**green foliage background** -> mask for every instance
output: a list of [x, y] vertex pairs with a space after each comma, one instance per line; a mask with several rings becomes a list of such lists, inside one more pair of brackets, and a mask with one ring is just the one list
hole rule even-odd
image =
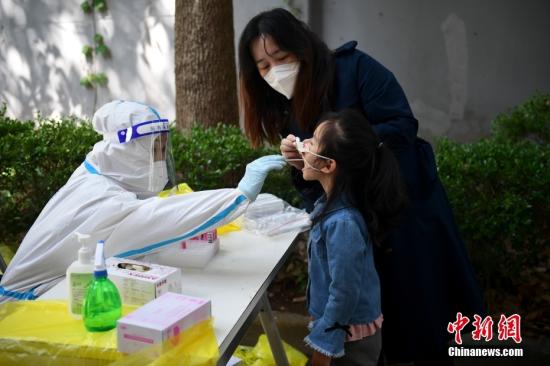
[[71, 117], [55, 120], [47, 119], [37, 116], [35, 120], [21, 121], [9, 118], [6, 114], [6, 106], [0, 108], [0, 229], [3, 240], [10, 238], [14, 240], [20, 239], [32, 224], [46, 203], [53, 195], [67, 180], [77, 166], [81, 163], [93, 144], [99, 139], [99, 135], [88, 124]]
[[[550, 309], [550, 248], [550, 152], [548, 143], [550, 139], [550, 94], [537, 94], [524, 103], [497, 117], [493, 123], [493, 136], [471, 144], [460, 144], [443, 138], [439, 141], [436, 148], [439, 174], [449, 196], [459, 227], [467, 245], [477, 274], [483, 287], [491, 311], [513, 311], [525, 314], [528, 322], [549, 332], [548, 313]], [[100, 136], [93, 131], [89, 122], [70, 117], [54, 120], [38, 117], [30, 121], [20, 121], [7, 117], [5, 106], [0, 109], [0, 224], [1, 242], [15, 251], [22, 238], [49, 199], [66, 181]], [[195, 190], [235, 187], [242, 176], [247, 163], [264, 154], [278, 153], [278, 148], [268, 147], [253, 150], [239, 128], [220, 124], [212, 128], [196, 126], [182, 133], [174, 130], [172, 134], [173, 149], [179, 181], [186, 182]], [[263, 190], [277, 195], [295, 206], [299, 205], [298, 195], [291, 186], [288, 167], [283, 171], [270, 174]], [[298, 278], [304, 272], [298, 271]]]
[[[215, 127], [207, 128], [197, 125], [184, 132], [172, 131], [172, 141], [175, 162], [179, 182], [186, 182], [195, 190], [203, 190], [237, 186], [245, 171], [246, 164], [264, 155], [280, 153], [278, 147], [263, 147], [257, 150], [253, 149], [238, 127], [220, 124]], [[262, 192], [268, 192], [274, 194], [295, 206], [299, 206], [299, 198], [290, 182], [290, 167], [286, 166], [283, 170], [270, 173], [263, 187]]]
[[447, 191], [458, 225], [467, 245], [475, 269], [482, 286], [490, 312], [521, 313], [527, 329], [539, 333], [548, 333], [550, 329], [550, 223], [550, 138], [550, 94], [537, 94], [522, 104], [496, 117], [493, 123], [493, 133], [491, 137], [474, 143], [460, 144], [443, 138], [439, 141], [437, 147], [437, 159], [439, 175]]

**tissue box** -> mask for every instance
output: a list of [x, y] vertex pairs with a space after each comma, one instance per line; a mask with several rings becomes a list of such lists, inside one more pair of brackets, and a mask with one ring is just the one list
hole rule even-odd
[[[211, 314], [211, 301], [203, 299], [177, 294], [169, 292], [139, 308], [135, 311], [118, 320], [117, 325], [117, 345], [119, 352], [128, 353], [134, 352], [142, 348], [153, 344], [160, 343], [176, 336], [197, 323], [210, 318]], [[177, 337], [173, 339], [177, 342]]]
[[128, 259], [111, 257], [106, 261], [109, 278], [114, 282], [118, 289], [123, 303], [133, 305], [141, 305], [145, 304], [167, 292], [172, 292], [181, 293], [181, 272], [179, 268], [165, 266]]
[[202, 268], [206, 266], [219, 250], [219, 239], [217, 236], [217, 231], [213, 230], [200, 235], [165, 248], [158, 252], [153, 254], [149, 257], [152, 261], [175, 267], [181, 267]]

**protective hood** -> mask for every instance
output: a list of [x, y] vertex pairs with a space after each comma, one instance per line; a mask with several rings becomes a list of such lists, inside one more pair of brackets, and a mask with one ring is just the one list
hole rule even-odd
[[[153, 196], [160, 192], [169, 182], [175, 184], [174, 168], [169, 136], [168, 120], [162, 119], [156, 110], [141, 103], [117, 100], [108, 103], [103, 106], [94, 114], [92, 122], [94, 130], [103, 135], [103, 140], [95, 144], [92, 151], [87, 155], [86, 160], [100, 174], [116, 181], [125, 189], [136, 194], [140, 198], [145, 198]], [[154, 154], [157, 148], [162, 150], [162, 156]]]

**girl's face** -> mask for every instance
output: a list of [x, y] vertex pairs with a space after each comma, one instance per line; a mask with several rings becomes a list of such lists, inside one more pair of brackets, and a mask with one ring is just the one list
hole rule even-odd
[[252, 56], [256, 64], [258, 70], [263, 79], [273, 66], [291, 63], [298, 61], [297, 57], [293, 54], [280, 48], [274, 39], [269, 35], [261, 35], [252, 42], [250, 47], [251, 49]]
[[329, 167], [335, 162], [327, 157], [317, 156], [320, 149], [319, 143], [322, 136], [325, 123], [321, 123], [314, 132], [312, 138], [303, 141], [304, 147], [306, 151], [302, 152], [302, 157], [304, 161], [304, 165], [302, 172], [304, 180], [317, 180], [321, 182], [324, 187], [323, 181], [331, 180], [334, 170]]

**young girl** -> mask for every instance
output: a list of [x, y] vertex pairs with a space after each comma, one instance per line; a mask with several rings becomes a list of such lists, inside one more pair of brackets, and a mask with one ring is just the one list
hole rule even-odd
[[380, 285], [373, 258], [373, 247], [383, 239], [406, 203], [406, 195], [402, 184], [398, 165], [391, 151], [383, 144], [362, 115], [354, 110], [344, 110], [326, 116], [315, 130], [312, 138], [295, 144], [304, 161], [303, 178], [309, 181], [319, 181], [325, 193], [315, 204], [311, 217], [313, 222], [308, 247], [309, 265], [308, 310], [312, 318], [310, 333], [305, 339], [306, 343], [313, 348], [312, 365], [376, 365], [381, 351], [381, 329], [382, 322]]

